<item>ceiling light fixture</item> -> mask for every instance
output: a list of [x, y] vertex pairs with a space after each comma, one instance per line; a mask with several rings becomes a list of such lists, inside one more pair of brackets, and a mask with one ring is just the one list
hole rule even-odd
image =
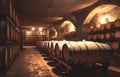
[[36, 30], [34, 29], [36, 28], [32, 27], [32, 31]]

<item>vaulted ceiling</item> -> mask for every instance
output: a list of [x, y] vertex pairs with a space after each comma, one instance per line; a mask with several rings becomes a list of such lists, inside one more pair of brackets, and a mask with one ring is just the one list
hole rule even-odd
[[21, 25], [29, 26], [30, 25], [34, 25], [47, 24], [58, 21], [62, 19], [63, 19], [63, 17], [75, 11], [82, 9], [91, 5], [97, 2], [99, 0], [13, 0], [13, 5], [14, 3], [15, 8], [20, 20]]

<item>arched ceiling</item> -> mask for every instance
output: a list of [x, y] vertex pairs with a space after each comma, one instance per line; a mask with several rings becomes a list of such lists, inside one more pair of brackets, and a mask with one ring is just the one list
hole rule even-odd
[[58, 21], [59, 20], [63, 19], [63, 15], [64, 16], [72, 12], [82, 9], [91, 5], [97, 2], [99, 0], [13, 0], [13, 3], [16, 9], [16, 13], [17, 12], [20, 19], [21, 25], [34, 25], [47, 24]]
[[[118, 8], [118, 6], [110, 4], [104, 4], [106, 5], [101, 5], [97, 7], [88, 14], [90, 15], [88, 15], [83, 23], [83, 25], [87, 24], [91, 23], [90, 22], [93, 18], [95, 16], [99, 14], [102, 14], [110, 11], [116, 8], [117, 6]], [[112, 16], [112, 13], [111, 14]]]

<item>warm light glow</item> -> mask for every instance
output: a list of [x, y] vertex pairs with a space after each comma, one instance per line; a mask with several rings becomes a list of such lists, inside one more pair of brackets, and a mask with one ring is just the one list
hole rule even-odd
[[74, 25], [71, 23], [69, 26], [69, 32], [75, 31], [76, 30]]
[[82, 41], [86, 41], [84, 38]]
[[39, 31], [42, 31], [42, 28], [40, 26]]
[[36, 30], [34, 29], [36, 28], [32, 27], [32, 31]]
[[105, 24], [109, 22], [108, 19], [108, 18], [103, 17], [105, 18], [101, 19], [100, 23], [103, 24]]
[[103, 15], [99, 17], [99, 20], [100, 24], [105, 24], [109, 22], [112, 22], [116, 19], [110, 15]]
[[26, 31], [26, 35], [31, 35], [31, 32], [30, 31]]

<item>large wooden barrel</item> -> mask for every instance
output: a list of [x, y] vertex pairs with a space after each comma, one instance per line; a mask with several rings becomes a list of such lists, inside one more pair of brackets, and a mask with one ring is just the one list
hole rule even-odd
[[[74, 65], [75, 63], [75, 65], [78, 64], [91, 63], [102, 62], [105, 58], [106, 60], [108, 56], [104, 55], [105, 54], [109, 53], [107, 54], [109, 55], [111, 54], [107, 51], [111, 50], [110, 46], [107, 44], [101, 44], [96, 42], [86, 41], [82, 41], [81, 43], [81, 41], [77, 43], [73, 43], [65, 44], [63, 46], [62, 52], [63, 56], [62, 54], [63, 59], [66, 63]], [[104, 58], [102, 57], [104, 56]]]
[[51, 54], [51, 45], [53, 41], [49, 41], [48, 46], [48, 53]]
[[10, 28], [10, 40], [13, 40], [13, 32], [14, 28], [13, 30], [13, 25], [10, 23], [9, 22]]
[[10, 60], [12, 63], [13, 59], [13, 50], [12, 45], [8, 46], [10, 47]]
[[96, 32], [97, 32], [98, 28], [97, 30], [97, 27], [94, 27], [93, 31]]
[[97, 35], [96, 33], [93, 37], [93, 40], [97, 40]]
[[105, 36], [106, 39], [110, 39], [113, 35], [113, 33], [107, 33]]
[[101, 31], [105, 30], [105, 25], [107, 24], [102, 24], [101, 23], [100, 28]]
[[88, 38], [88, 40], [94, 40], [94, 35], [89, 35]]
[[9, 8], [10, 14], [9, 12], [11, 19], [12, 17], [13, 9], [13, 5], [12, 0], [10, 0], [10, 4]]
[[0, 46], [0, 71], [5, 70], [7, 67], [9, 63], [9, 56], [7, 46]]
[[102, 62], [103, 60], [103, 62], [111, 59], [112, 56], [111, 52], [112, 50], [111, 46], [107, 43], [99, 43], [103, 48], [104, 49], [100, 48], [101, 55], [100, 59], [101, 61], [99, 62]]
[[109, 30], [114, 26], [113, 23], [114, 22], [108, 22], [105, 27], [108, 31]]
[[15, 51], [14, 44], [11, 45], [12, 49], [12, 55], [14, 61], [15, 58]]
[[100, 34], [100, 40], [104, 40], [105, 38], [105, 34]]
[[41, 42], [37, 43], [38, 44], [38, 48], [39, 48], [44, 52], [48, 52], [48, 45], [49, 41], [39, 41]]
[[[62, 52], [62, 60], [67, 63], [70, 64], [71, 64], [73, 59], [74, 59], [75, 55], [74, 57], [74, 52], [71, 52], [76, 50], [73, 50], [78, 48], [74, 48], [78, 45], [74, 42], [68, 42], [68, 43], [63, 45]], [[76, 59], [77, 59], [77, 58], [76, 57]]]
[[8, 22], [7, 25], [7, 40], [10, 40], [10, 26]]
[[69, 44], [69, 42], [76, 42], [74, 41], [58, 41], [55, 45], [55, 55], [58, 59], [62, 60], [62, 49], [64, 44]]
[[55, 56], [55, 46], [58, 41], [52, 41], [51, 43], [50, 54], [53, 56]]
[[113, 24], [115, 26], [113, 27], [120, 28], [120, 19], [116, 19]]
[[43, 50], [44, 43], [45, 42], [42, 41], [38, 42], [39, 49]]
[[16, 11], [14, 7], [13, 9], [13, 16], [12, 14], [13, 18], [13, 21], [15, 21]]
[[48, 45], [49, 41], [43, 41], [43, 47], [45, 52], [49, 51], [46, 49], [48, 49]]
[[0, 21], [0, 41], [2, 42], [7, 40], [7, 22], [5, 21]]
[[[39, 41], [36, 42], [36, 46], [38, 49], [42, 49], [40, 48], [41, 46], [41, 42]], [[18, 40], [17, 39], [17, 41], [18, 41]]]
[[115, 42], [111, 43], [111, 46], [113, 50], [117, 50], [120, 49], [120, 42], [118, 41], [119, 42]]

